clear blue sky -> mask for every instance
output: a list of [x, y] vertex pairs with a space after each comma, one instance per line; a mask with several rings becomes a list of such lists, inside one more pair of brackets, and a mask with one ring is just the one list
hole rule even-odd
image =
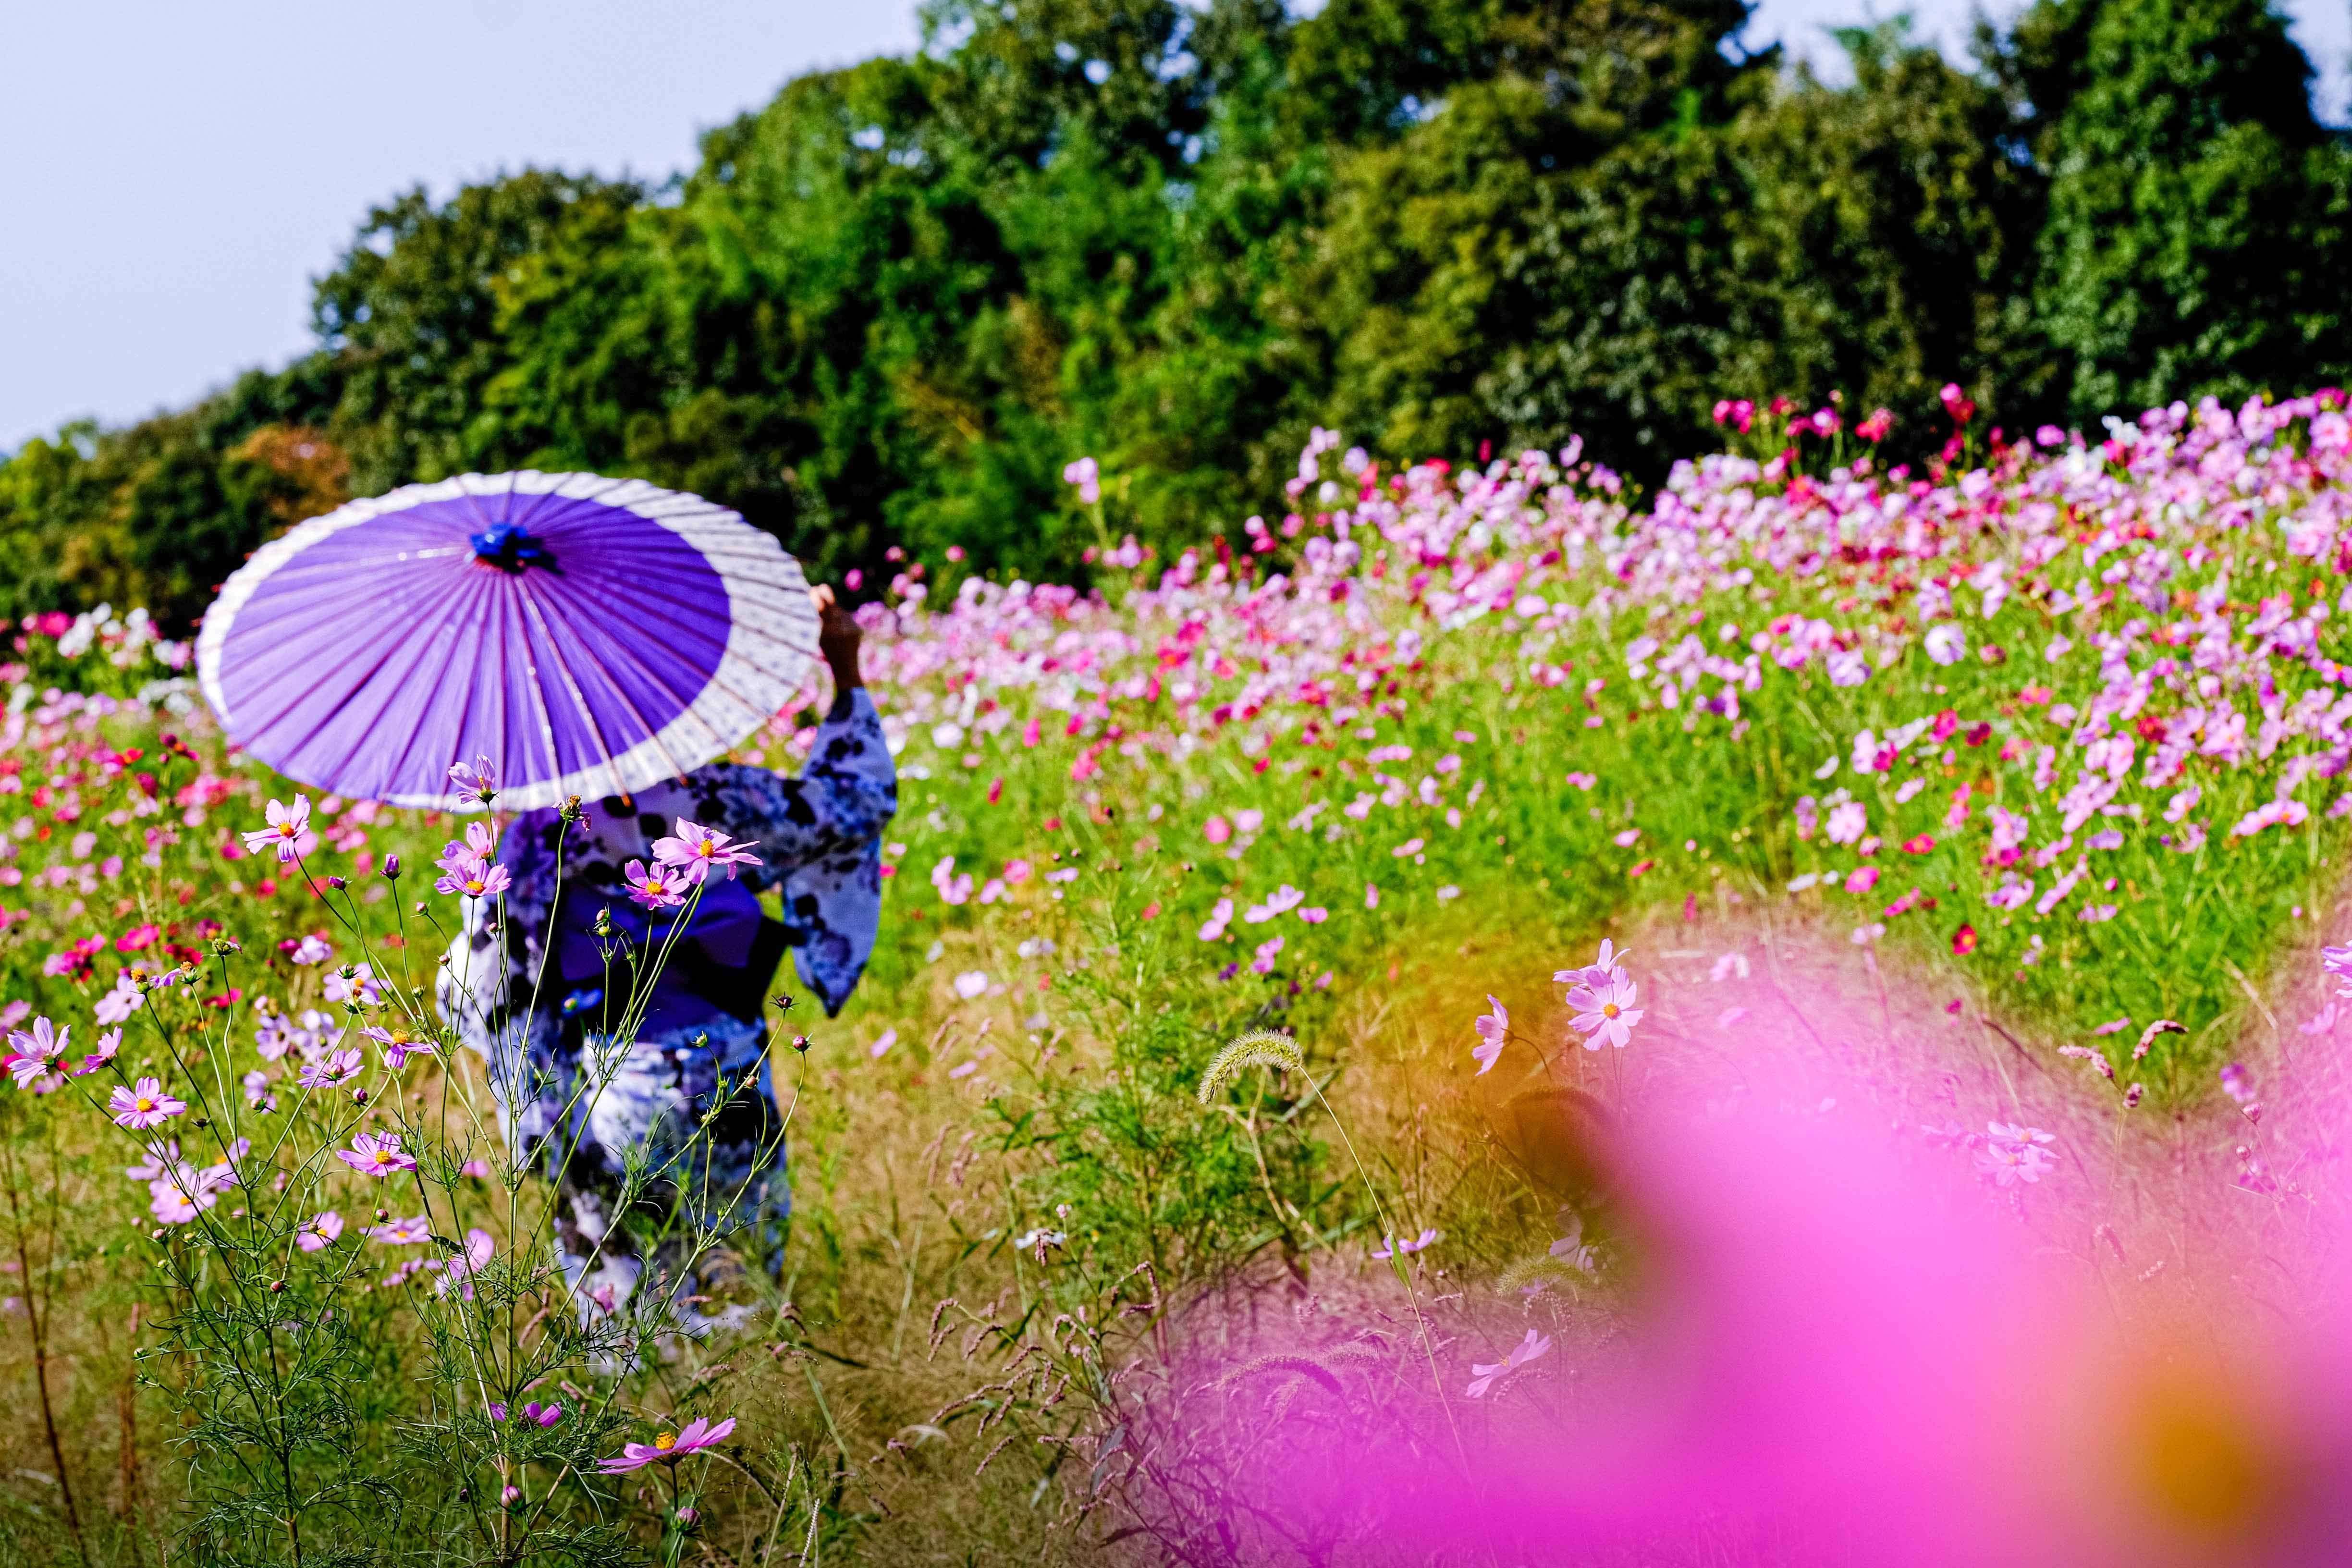
[[[0, 0], [0, 166], [6, 167], [10, 231], [0, 244], [0, 452], [79, 414], [118, 422], [192, 399], [246, 366], [280, 363], [306, 348], [310, 280], [329, 267], [371, 205], [420, 180], [436, 192], [526, 163], [659, 175], [691, 163], [697, 132], [764, 101], [792, 74], [913, 46], [917, 31], [908, 0]], [[2324, 96], [2332, 118], [2343, 119], [2352, 0], [2291, 0], [2299, 38], [2329, 75]], [[1822, 26], [1860, 18], [1868, 0], [1766, 0], [1748, 36], [1822, 56]], [[1922, 30], [1955, 47], [1966, 33], [1966, 0], [1921, 0]]]

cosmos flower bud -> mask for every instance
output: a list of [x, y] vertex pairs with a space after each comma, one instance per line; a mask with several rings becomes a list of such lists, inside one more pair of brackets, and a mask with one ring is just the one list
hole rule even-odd
[[340, 890], [348, 887], [348, 879], [341, 876], [331, 875], [323, 879], [326, 886], [331, 889]]
[[389, 880], [396, 880], [401, 874], [401, 861], [397, 853], [386, 855], [382, 867], [383, 875]]

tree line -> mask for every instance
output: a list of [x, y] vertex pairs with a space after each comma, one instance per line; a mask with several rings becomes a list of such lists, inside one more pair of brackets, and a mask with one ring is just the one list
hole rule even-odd
[[[350, 497], [472, 469], [586, 468], [690, 489], [730, 504], [826, 573], [959, 546], [972, 567], [1071, 577], [1105, 525], [1156, 542], [1232, 530], [1280, 487], [1313, 425], [1334, 426], [1385, 458], [1465, 458], [1582, 437], [1586, 453], [1642, 481], [1710, 442], [1721, 398], [1894, 410], [1893, 453], [1925, 454], [1944, 437], [1937, 392], [1952, 382], [2012, 433], [2211, 393], [2233, 399], [2352, 380], [2352, 142], [2313, 115], [2309, 65], [2266, 0], [2038, 0], [2005, 32], [1980, 24], [1967, 68], [1913, 39], [1901, 21], [1840, 32], [1853, 79], [1836, 84], [1739, 45], [1741, 0], [1333, 0], [1307, 17], [1273, 0], [930, 0], [919, 51], [790, 79], [768, 105], [706, 133], [695, 168], [660, 184], [527, 168], [435, 201], [419, 188], [376, 208], [315, 292], [316, 349], [285, 368], [248, 373], [192, 407], [119, 428], [71, 424], [0, 463], [1, 612], [137, 601], [184, 626], [243, 556], [278, 529]], [[1090, 455], [1108, 479], [1101, 512], [1080, 505], [1062, 469]]]

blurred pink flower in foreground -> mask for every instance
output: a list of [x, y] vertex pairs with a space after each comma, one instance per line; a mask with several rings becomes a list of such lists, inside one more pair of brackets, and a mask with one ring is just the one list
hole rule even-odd
[[[1402, 1552], [1507, 1562], [2040, 1568], [2309, 1568], [2341, 1561], [2352, 1531], [2352, 1309], [2333, 1224], [2311, 1255], [2258, 1243], [2265, 1269], [2296, 1271], [2288, 1308], [2265, 1310], [2245, 1290], [2189, 1302], [2195, 1321], [2149, 1304], [2124, 1313], [2074, 1251], [2049, 1243], [2074, 1225], [2086, 1167], [2052, 1156], [2053, 1135], [2016, 1121], [1922, 1144], [1874, 1117], [1810, 1112], [1779, 1093], [1725, 1100], [1718, 1081], [1595, 1136], [1613, 1176], [1611, 1226], [1627, 1299], [1598, 1323], [1591, 1303], [1567, 1309], [1594, 1330], [1562, 1358], [1534, 1327], [1504, 1361], [1470, 1365], [1476, 1414], [1454, 1407], [1464, 1451], [1443, 1461], [1403, 1442], [1331, 1445], [1301, 1493], [1350, 1499]], [[2025, 1225], [2017, 1187], [1992, 1186], [1936, 1145], [2000, 1150], [2011, 1183], [2041, 1178], [2035, 1200], [2063, 1231]], [[1771, 1076], [1767, 1038], [1738, 1068], [1743, 1084]]]

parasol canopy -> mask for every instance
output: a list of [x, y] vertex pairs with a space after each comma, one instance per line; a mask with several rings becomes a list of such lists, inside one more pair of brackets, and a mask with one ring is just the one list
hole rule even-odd
[[527, 471], [409, 486], [303, 522], [259, 551], [226, 582], [205, 618], [195, 647], [201, 687], [228, 733], [250, 753], [290, 779], [329, 792], [408, 806], [457, 808], [472, 803], [448, 778], [450, 765], [487, 757], [499, 780], [499, 805], [522, 810], [635, 791], [683, 773], [737, 745], [799, 689], [815, 655], [819, 623], [800, 566], [774, 540], [724, 507], [634, 479]]

